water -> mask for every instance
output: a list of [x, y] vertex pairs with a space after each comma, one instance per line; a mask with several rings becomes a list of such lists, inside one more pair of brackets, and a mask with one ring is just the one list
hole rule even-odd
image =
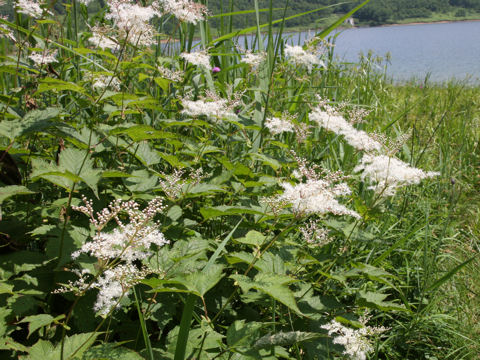
[[367, 53], [371, 49], [376, 55], [383, 56], [387, 53], [391, 53], [391, 63], [388, 67], [388, 74], [396, 80], [405, 80], [413, 78], [423, 79], [429, 74], [432, 81], [444, 81], [454, 79], [463, 80], [467, 78], [472, 82], [480, 83], [480, 22], [464, 22], [427, 24], [366, 28], [355, 28], [341, 31], [337, 38], [336, 45], [336, 54], [342, 59], [353, 62], [358, 61], [359, 52]]
[[[394, 79], [400, 81], [415, 78], [421, 80], [428, 76], [430, 80], [440, 82], [455, 79], [463, 81], [467, 79], [472, 83], [480, 83], [480, 21], [426, 24], [363, 28], [353, 28], [337, 32], [335, 53], [341, 61], [350, 62], [358, 62], [360, 52], [365, 54], [371, 49], [375, 55], [384, 56], [389, 52], [391, 59], [387, 69], [387, 74]], [[303, 42], [313, 36], [313, 32], [283, 34], [287, 42], [295, 45]], [[248, 35], [235, 39], [242, 46], [246, 39], [249, 49], [255, 36]]]
[[[376, 55], [384, 57], [388, 53], [392, 56], [387, 68], [388, 75], [394, 79], [400, 81], [415, 78], [422, 80], [428, 75], [430, 80], [440, 82], [454, 79], [461, 80], [467, 79], [474, 83], [480, 83], [480, 22], [474, 21], [465, 22], [422, 24], [365, 28], [354, 28], [338, 31], [336, 40], [335, 53], [343, 62], [358, 62], [360, 53], [367, 54], [370, 49]], [[302, 32], [294, 34], [287, 34], [288, 42], [292, 44], [303, 44], [305, 40], [310, 38], [315, 34], [311, 32]]]

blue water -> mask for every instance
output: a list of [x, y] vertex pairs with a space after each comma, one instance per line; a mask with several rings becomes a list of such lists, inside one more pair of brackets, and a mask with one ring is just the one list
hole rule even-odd
[[365, 28], [355, 28], [341, 31], [336, 40], [335, 52], [342, 59], [346, 61], [357, 61], [360, 52], [366, 53], [371, 49], [376, 55], [383, 56], [390, 52], [392, 61], [388, 66], [388, 74], [396, 80], [404, 80], [414, 78], [423, 79], [429, 74], [432, 81], [444, 81], [454, 79], [463, 80], [468, 78], [472, 82], [480, 83], [480, 22], [464, 22], [428, 24]]
[[[387, 53], [391, 55], [387, 68], [387, 74], [394, 79], [400, 81], [415, 78], [421, 80], [428, 76], [432, 81], [465, 80], [476, 83], [480, 83], [480, 22], [476, 21], [462, 22], [406, 25], [364, 28], [353, 28], [336, 32], [336, 40], [335, 53], [340, 60], [347, 62], [358, 62], [360, 53], [367, 54], [370, 50], [375, 55], [385, 58]], [[290, 43], [301, 44], [315, 33], [311, 31], [287, 35]]]
[[[385, 57], [387, 53], [390, 54], [390, 60], [387, 66], [387, 74], [395, 80], [402, 81], [414, 78], [422, 80], [428, 76], [431, 81], [466, 80], [473, 83], [480, 83], [480, 21], [409, 25], [346, 29], [335, 33], [336, 37], [335, 53], [340, 61], [349, 62], [358, 62], [360, 53], [366, 54], [371, 50], [375, 55]], [[284, 35], [289, 43], [301, 44], [315, 33], [310, 31]], [[252, 44], [253, 36], [246, 36], [248, 47]], [[244, 36], [236, 39], [239, 44], [243, 45], [245, 41]]]

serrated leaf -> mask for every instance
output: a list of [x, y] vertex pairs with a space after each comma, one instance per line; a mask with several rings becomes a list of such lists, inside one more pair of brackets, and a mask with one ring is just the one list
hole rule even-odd
[[227, 331], [227, 343], [230, 349], [234, 349], [238, 351], [245, 351], [250, 349], [254, 343], [254, 342], [258, 340], [260, 333], [260, 331], [263, 325], [259, 322], [251, 322], [245, 323], [245, 320], [237, 320], [231, 324]]
[[272, 335], [270, 334], [264, 336], [254, 343], [254, 348], [258, 349], [271, 347], [274, 346], [282, 346], [291, 345], [299, 342], [311, 340], [323, 336], [318, 333], [295, 331], [289, 332], [280, 332]]
[[251, 153], [250, 156], [251, 157], [254, 159], [262, 161], [263, 163], [269, 166], [274, 170], [276, 171], [281, 168], [281, 165], [279, 161], [268, 156], [263, 154], [257, 153]]
[[145, 170], [139, 170], [131, 172], [132, 177], [126, 178], [124, 179], [124, 183], [127, 188], [132, 192], [142, 192], [149, 191], [157, 186], [158, 181], [157, 177], [151, 175]]
[[260, 247], [264, 242], [266, 238], [266, 236], [265, 236], [259, 232], [254, 230], [252, 230], [247, 233], [245, 237], [234, 240], [236, 241], [244, 244], [251, 245], [256, 247]]
[[167, 215], [171, 220], [176, 221], [182, 216], [183, 212], [181, 207], [177, 205], [175, 205], [168, 210]]
[[81, 150], [69, 148], [62, 151], [59, 156], [59, 164], [49, 163], [41, 159], [32, 159], [32, 165], [33, 171], [31, 175], [32, 180], [42, 178], [66, 189], [70, 191], [74, 183], [83, 182], [90, 187], [98, 198], [97, 184], [100, 178], [101, 170], [93, 168], [93, 161], [90, 156], [85, 150]]
[[247, 293], [251, 288], [262, 292], [270, 296], [295, 311], [298, 315], [303, 315], [297, 305], [292, 291], [288, 287], [287, 285], [296, 281], [296, 280], [288, 276], [269, 273], [258, 273], [253, 280], [246, 276], [242, 275], [231, 275], [230, 277], [236, 281], [244, 293]]
[[[170, 280], [160, 280], [145, 282], [147, 285], [154, 286], [162, 285], [163, 286], [154, 288], [153, 292], [188, 292], [196, 295], [202, 297], [221, 280], [222, 276], [223, 266], [216, 264], [210, 266], [202, 271], [188, 274], [182, 277], [177, 277]], [[168, 285], [181, 286], [179, 287], [168, 287]]]
[[53, 91], [57, 92], [60, 91], [73, 91], [82, 94], [86, 94], [86, 90], [80, 86], [74, 83], [52, 78], [45, 78], [40, 81], [38, 88], [37, 93], [40, 93], [48, 91]]
[[55, 353], [53, 344], [47, 341], [41, 339], [31, 347], [28, 351], [29, 355], [23, 359], [28, 360], [36, 360], [40, 359], [45, 360], [56, 360], [59, 354]]
[[173, 138], [176, 136], [171, 133], [161, 131], [153, 128], [153, 127], [146, 125], [137, 125], [124, 129], [117, 129], [111, 132], [112, 135], [127, 134], [134, 142], [138, 142], [146, 140], [157, 139], [164, 139]]
[[5, 200], [9, 198], [10, 197], [17, 195], [30, 195], [35, 193], [24, 186], [14, 185], [8, 185], [10, 186], [5, 186], [0, 188], [0, 204]]
[[135, 150], [130, 150], [131, 153], [144, 165], [148, 167], [152, 165], [160, 163], [162, 159], [158, 152], [152, 149], [147, 142], [141, 142], [138, 146], [133, 149]]
[[4, 121], [0, 122], [0, 134], [8, 138], [12, 141], [21, 136], [36, 132], [42, 131], [53, 126], [68, 127], [68, 125], [50, 120], [58, 117], [62, 113], [63, 109], [59, 108], [50, 107], [42, 110], [34, 110], [27, 113], [23, 118], [10, 121]]
[[14, 293], [13, 291], [14, 285], [11, 285], [6, 283], [2, 281], [1, 283], [0, 281], [0, 294], [9, 294], [13, 295]]
[[81, 358], [83, 360], [143, 360], [144, 358], [134, 351], [130, 349], [120, 346], [120, 344], [112, 343], [107, 343], [92, 347], [85, 352]]
[[[101, 333], [97, 332], [93, 332], [91, 333], [86, 333], [76, 334], [69, 337], [67, 336], [65, 340], [64, 349], [64, 359], [68, 359], [73, 356], [77, 357], [81, 357], [84, 352], [94, 343], [97, 337]], [[56, 353], [60, 354], [61, 346], [62, 345], [58, 344], [55, 349]]]
[[192, 194], [199, 195], [212, 194], [218, 192], [225, 192], [224, 188], [218, 185], [201, 183], [196, 185], [186, 184], [184, 185], [183, 190], [184, 194], [189, 195], [194, 195]]
[[93, 168], [94, 163], [89, 154], [86, 154], [86, 150], [80, 150], [71, 148], [67, 148], [60, 153], [59, 158], [59, 167], [64, 169], [69, 172], [76, 175], [85, 183], [89, 186], [98, 198], [98, 194], [97, 185], [100, 178], [101, 170]]
[[227, 206], [224, 205], [215, 207], [208, 208], [204, 208], [200, 209], [200, 212], [205, 219], [209, 219], [222, 216], [236, 215], [249, 214], [256, 214], [263, 215], [262, 211], [255, 210], [250, 207], [238, 206]]
[[388, 294], [386, 294], [375, 292], [369, 292], [361, 290], [357, 293], [357, 304], [360, 306], [364, 306], [370, 308], [374, 308], [383, 311], [408, 311], [405, 307], [394, 302], [384, 301], [388, 296]]
[[38, 315], [28, 316], [21, 320], [20, 323], [29, 323], [29, 333], [27, 337], [28, 339], [31, 335], [31, 334], [40, 328], [48, 325], [65, 317], [65, 315], [61, 315], [54, 318], [53, 316], [46, 314], [40, 314]]
[[103, 178], [117, 178], [130, 177], [134, 176], [127, 173], [119, 171], [112, 170], [102, 171], [101, 176]]

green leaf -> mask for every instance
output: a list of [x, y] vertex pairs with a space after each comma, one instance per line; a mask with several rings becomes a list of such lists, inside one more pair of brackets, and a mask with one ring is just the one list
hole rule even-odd
[[35, 193], [24, 186], [12, 185], [9, 186], [5, 186], [0, 188], [0, 205], [5, 200], [10, 197], [17, 195], [30, 195]]
[[80, 180], [87, 184], [98, 198], [98, 192], [97, 185], [101, 175], [101, 170], [93, 168], [94, 163], [90, 155], [84, 150], [80, 150], [71, 148], [67, 148], [60, 153], [59, 158], [59, 167], [65, 169], [69, 172], [78, 176]]
[[101, 176], [103, 178], [119, 178], [128, 177], [132, 177], [133, 175], [124, 172], [112, 170], [102, 171]]
[[270, 334], [264, 336], [254, 343], [254, 348], [258, 349], [271, 347], [277, 345], [281, 346], [292, 345], [299, 342], [315, 339], [322, 336], [322, 334], [316, 333], [296, 331], [289, 332], [280, 332], [272, 335]]
[[185, 184], [183, 188], [183, 193], [192, 197], [192, 195], [199, 195], [197, 196], [212, 194], [220, 192], [225, 192], [226, 190], [222, 187], [218, 185], [209, 184], [201, 183], [202, 184], [193, 185], [189, 184]]
[[81, 358], [83, 360], [143, 360], [144, 358], [134, 351], [120, 346], [120, 344], [114, 343], [106, 343], [96, 346], [92, 347], [85, 352]]
[[32, 133], [43, 131], [51, 127], [70, 127], [67, 125], [56, 121], [52, 121], [52, 119], [57, 118], [62, 114], [63, 109], [59, 108], [50, 107], [43, 110], [34, 110], [27, 113], [23, 118], [10, 121], [4, 121], [0, 122], [0, 135], [2, 135], [13, 141], [18, 137]]
[[70, 191], [74, 183], [83, 182], [89, 186], [98, 198], [97, 184], [100, 178], [101, 170], [93, 168], [94, 163], [87, 151], [70, 148], [68, 148], [60, 152], [59, 159], [59, 164], [49, 163], [41, 159], [32, 159], [32, 165], [33, 171], [31, 175], [32, 180], [39, 178], [45, 179]]
[[1, 283], [0, 281], [0, 294], [9, 294], [13, 295], [14, 293], [13, 291], [14, 285], [11, 285], [6, 283], [2, 281]]
[[262, 211], [255, 210], [250, 207], [238, 206], [226, 206], [222, 205], [222, 206], [213, 207], [209, 208], [204, 208], [200, 209], [200, 212], [205, 219], [209, 219], [221, 216], [237, 215], [250, 214], [258, 214], [263, 215]]
[[147, 142], [140, 142], [133, 152], [131, 149], [130, 152], [144, 165], [148, 167], [152, 165], [157, 164], [161, 162], [162, 158], [159, 153], [151, 148]]
[[370, 308], [374, 308], [383, 311], [407, 311], [407, 309], [402, 305], [392, 302], [384, 301], [388, 296], [388, 294], [384, 294], [376, 292], [368, 292], [361, 290], [357, 294], [357, 304], [360, 306], [364, 306]]
[[263, 154], [257, 153], [252, 153], [248, 155], [253, 158], [253, 159], [262, 161], [265, 164], [269, 166], [274, 170], [276, 171], [281, 168], [282, 165], [281, 165], [279, 161], [268, 156]]
[[477, 257], [473, 255], [473, 257], [460, 264], [451, 270], [449, 272], [439, 279], [427, 289], [427, 293], [435, 290], [442, 285], [452, 277], [465, 266], [469, 264], [471, 262]]
[[143, 192], [150, 191], [155, 188], [158, 182], [158, 178], [149, 174], [147, 170], [137, 170], [132, 172], [131, 177], [124, 179], [124, 184], [131, 192], [135, 193], [139, 193]]
[[230, 349], [234, 349], [238, 351], [247, 351], [251, 349], [253, 345], [259, 338], [261, 329], [263, 324], [259, 322], [251, 322], [245, 323], [245, 320], [237, 320], [231, 324], [227, 331], [227, 344]]
[[[97, 337], [101, 333], [97, 332], [90, 333], [86, 333], [76, 334], [69, 337], [66, 337], [64, 347], [64, 359], [68, 359], [73, 356], [78, 357], [82, 356], [82, 355], [95, 341]], [[55, 349], [56, 353], [60, 354], [60, 348], [61, 344], [58, 344]], [[59, 357], [56, 358], [59, 359]]]
[[266, 238], [266, 236], [265, 236], [259, 232], [254, 230], [252, 230], [247, 233], [245, 237], [237, 239], [234, 241], [241, 243], [257, 247], [260, 247], [264, 242]]
[[173, 292], [188, 292], [203, 298], [204, 295], [220, 281], [223, 276], [222, 272], [223, 270], [223, 266], [218, 264], [214, 264], [200, 272], [196, 272], [188, 274], [183, 277], [177, 277], [171, 280], [164, 281], [161, 283], [168, 285], [181, 285], [185, 289], [171, 288], [160, 288], [154, 289], [154, 292], [172, 291]]
[[176, 221], [182, 216], [183, 212], [181, 207], [177, 205], [175, 205], [169, 209], [166, 215], [167, 215], [171, 220]]
[[52, 91], [56, 92], [61, 91], [73, 91], [82, 94], [86, 95], [86, 90], [80, 86], [74, 83], [52, 78], [45, 78], [40, 81], [38, 88], [37, 93], [40, 93], [48, 91]]
[[136, 125], [125, 129], [116, 129], [111, 132], [112, 135], [125, 134], [129, 136], [134, 142], [138, 142], [146, 140], [157, 139], [162, 139], [173, 138], [177, 137], [174, 134], [157, 130], [150, 126], [146, 125]]
[[44, 340], [40, 340], [32, 346], [28, 351], [29, 355], [24, 359], [29, 360], [36, 360], [40, 359], [45, 360], [55, 360], [59, 359], [60, 354], [55, 352], [53, 344]]
[[54, 318], [53, 316], [46, 314], [40, 314], [38, 315], [28, 316], [21, 320], [20, 323], [29, 323], [29, 333], [27, 337], [28, 339], [31, 335], [31, 334], [40, 328], [48, 325], [65, 317], [63, 314]]
[[251, 288], [262, 292], [270, 296], [295, 311], [298, 315], [303, 315], [297, 305], [292, 291], [288, 287], [287, 285], [296, 281], [296, 280], [288, 276], [269, 273], [258, 273], [253, 280], [246, 276], [242, 275], [231, 275], [230, 277], [236, 281], [244, 293], [247, 293]]

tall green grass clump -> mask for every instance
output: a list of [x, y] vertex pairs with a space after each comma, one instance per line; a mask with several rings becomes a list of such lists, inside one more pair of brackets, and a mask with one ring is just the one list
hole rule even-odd
[[[256, 0], [251, 11], [235, 12], [233, 1], [223, 2], [221, 14], [209, 14], [207, 4], [188, 0], [141, 2], [108, 0], [99, 14], [89, 15], [86, 0], [66, 3], [66, 17], [58, 18], [47, 4], [18, 0], [14, 19], [1, 19], [2, 55], [0, 145], [1, 254], [0, 259], [0, 355], [6, 359], [367, 359], [475, 358], [478, 348], [471, 333], [461, 326], [462, 307], [474, 309], [467, 300], [468, 272], [477, 260], [465, 251], [464, 239], [478, 235], [475, 222], [460, 218], [465, 208], [478, 215], [478, 208], [460, 205], [467, 185], [473, 195], [474, 180], [462, 172], [478, 165], [478, 122], [476, 104], [455, 106], [455, 92], [437, 97], [438, 92], [451, 90], [394, 86], [381, 74], [374, 72], [370, 55], [353, 66], [336, 62], [328, 34], [369, 1], [361, 3], [302, 47], [291, 45], [282, 37], [289, 3], [261, 10]], [[247, 13], [256, 18], [257, 26], [233, 32], [233, 17]], [[262, 12], [270, 14], [268, 24], [259, 22]], [[213, 16], [219, 26], [215, 31], [207, 24]], [[441, 289], [458, 285], [448, 296]]]

